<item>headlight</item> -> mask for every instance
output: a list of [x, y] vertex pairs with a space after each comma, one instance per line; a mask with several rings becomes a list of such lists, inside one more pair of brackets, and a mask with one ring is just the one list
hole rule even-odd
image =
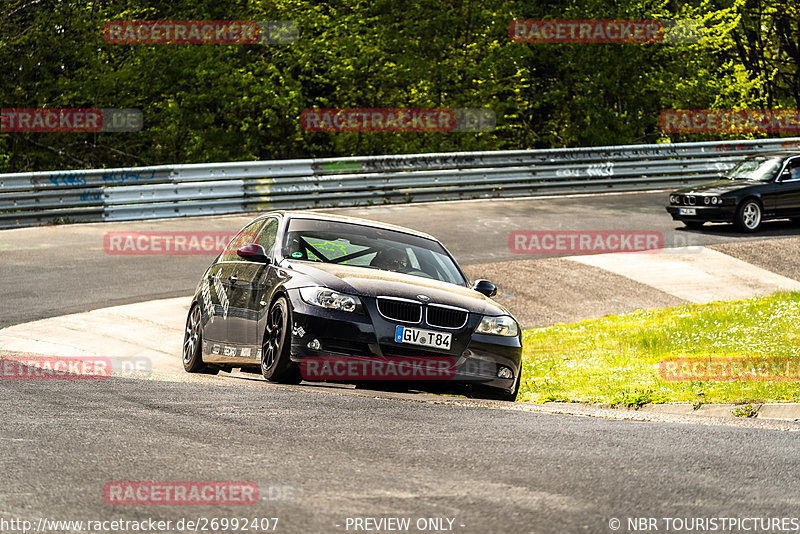
[[516, 322], [511, 316], [500, 316], [494, 317], [488, 316], [484, 316], [475, 331], [475, 333], [496, 335], [512, 337], [518, 335], [518, 327]]
[[705, 198], [704, 196], [704, 204], [708, 205], [711, 201], [710, 197], [706, 196]]
[[672, 204], [676, 204], [677, 202], [677, 197], [675, 195], [671, 195], [670, 198], [670, 203]]
[[301, 298], [307, 303], [329, 309], [339, 310], [349, 312], [355, 312], [361, 308], [361, 303], [359, 298], [355, 296], [341, 293], [322, 287], [306, 287], [300, 289]]
[[711, 200], [712, 205], [713, 204], [716, 204], [721, 203], [721, 199], [717, 197], [713, 197]]

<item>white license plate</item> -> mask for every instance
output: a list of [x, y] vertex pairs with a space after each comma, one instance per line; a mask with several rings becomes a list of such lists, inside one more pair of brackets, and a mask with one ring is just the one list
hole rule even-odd
[[679, 208], [679, 214], [682, 215], [696, 215], [696, 208]]
[[407, 343], [422, 346], [426, 346], [441, 349], [449, 350], [451, 346], [452, 334], [407, 327], [401, 326], [396, 327], [395, 341], [398, 343]]

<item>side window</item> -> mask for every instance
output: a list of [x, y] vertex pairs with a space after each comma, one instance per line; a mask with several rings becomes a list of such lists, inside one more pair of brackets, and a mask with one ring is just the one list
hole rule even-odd
[[236, 252], [238, 248], [246, 244], [256, 242], [256, 236], [264, 223], [264, 219], [252, 222], [248, 225], [235, 236], [227, 246], [222, 254], [221, 261], [237, 261], [240, 259]]
[[262, 246], [269, 255], [275, 243], [278, 229], [278, 220], [274, 218], [268, 219], [261, 232], [256, 243]]
[[790, 172], [789, 180], [795, 180], [800, 179], [800, 158], [795, 158], [788, 163], [787, 168]]

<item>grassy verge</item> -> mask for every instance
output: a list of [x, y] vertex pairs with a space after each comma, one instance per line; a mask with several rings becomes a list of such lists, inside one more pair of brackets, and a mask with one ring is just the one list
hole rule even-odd
[[800, 291], [744, 300], [645, 311], [524, 331], [523, 377], [518, 399], [536, 402], [558, 401], [620, 404], [634, 406], [650, 403], [687, 402], [698, 405], [708, 403], [800, 402], [800, 382], [793, 380], [722, 380], [714, 381], [664, 380], [659, 366], [663, 359], [682, 359], [716, 361], [725, 358], [789, 358], [795, 365], [791, 370], [797, 375], [797, 362], [800, 356]]

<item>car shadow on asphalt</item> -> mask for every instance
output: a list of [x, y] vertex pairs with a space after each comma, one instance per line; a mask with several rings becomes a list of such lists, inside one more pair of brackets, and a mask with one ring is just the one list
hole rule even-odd
[[800, 225], [788, 220], [765, 221], [759, 230], [753, 233], [743, 232], [737, 229], [735, 225], [730, 223], [707, 223], [699, 229], [693, 229], [683, 226], [674, 227], [676, 231], [689, 234], [706, 235], [734, 238], [759, 239], [773, 237], [793, 237], [800, 236]]

